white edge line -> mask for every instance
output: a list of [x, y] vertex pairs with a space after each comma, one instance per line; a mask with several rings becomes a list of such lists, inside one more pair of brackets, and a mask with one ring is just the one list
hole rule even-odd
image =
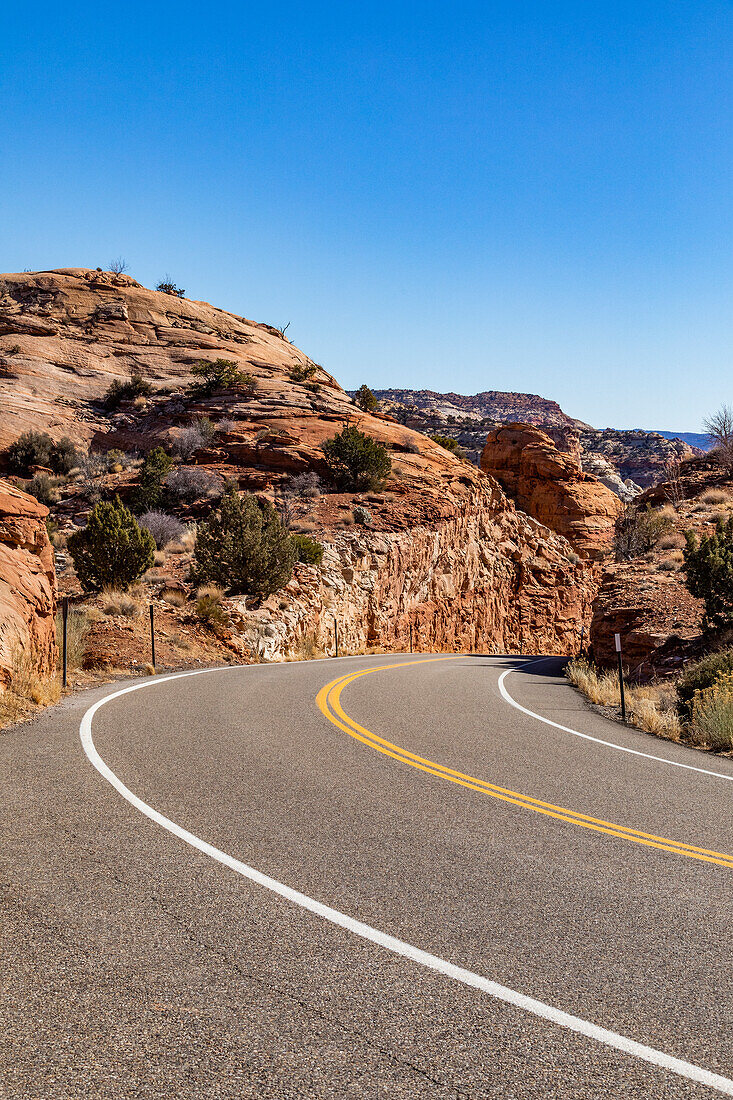
[[557, 657], [545, 657], [529, 661], [519, 668], [513, 668], [505, 670], [498, 679], [498, 686], [500, 693], [506, 702], [516, 709], [528, 716], [550, 726], [583, 739], [597, 743], [625, 753], [645, 758], [659, 764], [664, 764], [730, 781], [733, 781], [733, 775], [723, 773], [662, 757], [618, 744], [568, 727], [536, 713], [517, 702], [509, 693], [504, 683], [507, 676], [527, 670], [536, 664], [551, 660], [557, 660]]
[[97, 701], [85, 712], [80, 725], [80, 738], [86, 756], [98, 772], [125, 800], [151, 820], [190, 846], [251, 881], [350, 933], [472, 988], [552, 1023], [726, 1095], [733, 1096], [733, 1080], [674, 1057], [527, 996], [420, 949], [338, 911], [264, 874], [211, 845], [158, 812], [129, 790], [99, 755], [93, 742], [92, 721], [95, 714], [105, 704], [130, 693], [180, 678], [252, 666], [231, 665], [159, 677], [118, 690]]

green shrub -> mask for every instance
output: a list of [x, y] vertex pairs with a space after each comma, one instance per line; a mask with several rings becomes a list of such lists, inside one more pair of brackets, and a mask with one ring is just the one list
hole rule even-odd
[[458, 443], [454, 438], [438, 434], [430, 436], [431, 440], [461, 459], [466, 459], [466, 452]]
[[172, 280], [170, 276], [166, 275], [165, 279], [157, 284], [155, 290], [181, 298], [185, 296], [185, 291], [183, 288], [179, 288]]
[[319, 565], [322, 561], [324, 550], [323, 545], [304, 534], [293, 534], [291, 540], [294, 548], [297, 561], [306, 564]]
[[44, 466], [59, 474], [67, 474], [75, 465], [78, 457], [74, 443], [66, 436], [55, 442], [47, 433], [30, 430], [24, 433], [8, 447], [5, 453], [8, 466], [11, 472], [24, 476], [28, 474], [32, 466]]
[[298, 383], [304, 383], [312, 379], [318, 369], [314, 363], [308, 362], [306, 363], [296, 363], [289, 371], [289, 376], [292, 381]]
[[658, 509], [654, 509], [648, 504], [645, 509], [631, 502], [617, 519], [615, 524], [614, 547], [616, 557], [621, 560], [628, 560], [647, 552], [653, 548], [661, 536], [674, 528], [674, 522], [671, 516]]
[[149, 452], [145, 457], [140, 474], [140, 482], [134, 498], [136, 512], [141, 512], [158, 509], [164, 494], [164, 483], [173, 466], [173, 462], [160, 445]]
[[42, 504], [49, 506], [57, 502], [58, 498], [58, 494], [55, 488], [56, 484], [56, 480], [43, 473], [37, 473], [33, 477], [24, 487], [25, 491], [36, 498]]
[[715, 751], [725, 751], [733, 748], [733, 672], [719, 674], [711, 686], [697, 690], [694, 695], [692, 703], [691, 733], [694, 741], [708, 746]]
[[371, 413], [377, 411], [379, 404], [377, 399], [372, 391], [366, 384], [362, 384], [356, 392], [354, 396], [355, 402], [363, 411]]
[[703, 629], [709, 631], [733, 627], [733, 514], [727, 522], [719, 518], [714, 534], [703, 537], [699, 542], [693, 532], [686, 532], [687, 546], [684, 552], [684, 566], [687, 587], [693, 596], [704, 599]]
[[113, 380], [105, 394], [103, 401], [104, 409], [109, 412], [114, 410], [124, 401], [133, 399], [138, 396], [149, 396], [152, 392], [152, 385], [138, 373], [132, 373], [129, 380], [123, 381], [119, 379]]
[[229, 617], [222, 604], [223, 593], [221, 589], [213, 585], [207, 585], [198, 589], [195, 610], [198, 617], [206, 625], [214, 628], [227, 626], [229, 622]]
[[383, 486], [391, 470], [391, 460], [385, 446], [351, 425], [347, 425], [337, 435], [323, 443], [321, 448], [324, 454], [331, 478], [338, 488], [344, 490], [377, 490]]
[[194, 583], [215, 583], [234, 594], [249, 594], [261, 599], [275, 592], [291, 579], [295, 557], [295, 548], [275, 509], [268, 503], [261, 504], [250, 493], [240, 498], [235, 488], [229, 484], [218, 508], [199, 529], [194, 549], [194, 565], [192, 571]]
[[252, 376], [240, 370], [236, 362], [220, 358], [215, 361], [200, 361], [193, 366], [191, 373], [195, 376], [195, 381], [189, 384], [188, 389], [191, 395], [197, 397], [209, 396], [217, 390], [236, 388], [253, 385], [254, 381]]
[[78, 578], [85, 591], [97, 591], [105, 587], [125, 590], [154, 563], [155, 543], [150, 532], [140, 527], [132, 514], [117, 497], [112, 501], [97, 503], [92, 510], [86, 527], [69, 536], [68, 546]]
[[689, 720], [692, 713], [692, 706], [695, 692], [711, 687], [720, 675], [733, 672], [733, 649], [710, 654], [694, 664], [687, 667], [677, 682], [678, 709], [683, 718]]
[[357, 505], [353, 510], [354, 521], [364, 526], [371, 526], [373, 523], [373, 518], [369, 509], [362, 505]]

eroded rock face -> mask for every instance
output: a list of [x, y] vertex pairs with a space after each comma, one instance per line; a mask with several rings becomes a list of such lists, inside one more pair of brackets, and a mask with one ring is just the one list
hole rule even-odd
[[493, 475], [519, 508], [566, 538], [582, 556], [594, 559], [601, 558], [612, 542], [614, 522], [622, 507], [620, 500], [613, 492], [594, 477], [583, 473], [575, 455], [559, 451], [548, 435], [537, 428], [522, 424], [511, 424], [490, 433], [481, 456], [481, 469]]
[[587, 623], [597, 585], [592, 565], [572, 554], [568, 543], [510, 505], [492, 478], [479, 479], [464, 499], [463, 506], [445, 517], [399, 532], [366, 532], [340, 534], [327, 542], [322, 569], [300, 567], [296, 579], [263, 606], [252, 621], [267, 629], [261, 640], [264, 654], [273, 658], [299, 652], [304, 639], [312, 638], [317, 647], [333, 652], [333, 619], [337, 619], [342, 652], [357, 652], [373, 645], [402, 652], [408, 649], [412, 625], [414, 646], [421, 651], [574, 653], [579, 647], [581, 626]]
[[0, 479], [0, 689], [10, 681], [12, 667], [20, 654], [29, 659], [37, 672], [44, 675], [52, 670], [55, 660], [55, 576], [52, 551], [45, 524], [48, 509], [33, 498]]
[[[518, 512], [494, 480], [424, 436], [388, 418], [359, 411], [335, 379], [273, 328], [197, 302], [145, 289], [128, 277], [77, 269], [0, 277], [0, 445], [30, 427], [72, 437], [80, 446], [148, 450], [158, 443], [170, 448], [192, 424], [204, 417], [216, 424], [215, 438], [192, 459], [221, 478], [234, 478], [241, 488], [273, 498], [292, 475], [308, 471], [325, 474], [321, 445], [349, 420], [388, 448], [393, 470], [378, 500], [325, 492], [309, 506], [313, 530], [325, 548], [323, 570], [299, 568], [292, 585], [274, 599], [262, 640], [265, 654], [292, 654], [306, 636], [329, 629], [336, 614], [345, 648], [405, 649], [411, 622], [420, 649], [516, 649], [564, 652], [577, 648], [582, 621], [588, 622], [597, 579], [591, 561], [574, 562], [573, 547], [555, 531]], [[234, 361], [249, 381], [238, 388], [195, 397], [187, 387], [195, 362], [220, 358]], [[139, 371], [153, 387], [153, 394], [106, 414], [98, 402], [114, 379], [128, 379], [131, 370]], [[372, 528], [344, 530], [344, 517], [356, 503], [373, 510]], [[575, 513], [566, 516], [565, 528], [590, 544], [590, 509], [581, 509], [583, 530], [574, 528]], [[62, 505], [75, 520], [84, 515], [85, 500], [71, 493]], [[577, 472], [577, 461], [565, 455], [578, 480], [589, 491], [596, 483]]]

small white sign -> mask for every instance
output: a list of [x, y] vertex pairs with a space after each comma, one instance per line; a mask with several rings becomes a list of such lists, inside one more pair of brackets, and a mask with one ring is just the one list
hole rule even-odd
[[615, 649], [617, 653], [621, 653], [621, 637], [619, 633], [615, 633], [614, 637], [615, 639]]

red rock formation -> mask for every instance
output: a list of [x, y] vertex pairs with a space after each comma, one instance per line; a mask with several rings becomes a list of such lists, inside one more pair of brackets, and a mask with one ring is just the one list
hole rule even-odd
[[0, 481], [0, 689], [9, 682], [14, 662], [20, 653], [29, 657], [36, 671], [42, 674], [50, 672], [55, 660], [55, 576], [52, 551], [45, 524], [48, 509], [31, 497], [4, 481]]
[[[70, 268], [56, 272], [0, 276], [0, 399], [5, 415], [0, 423], [0, 443], [14, 438], [27, 427], [44, 428], [55, 436], [67, 434], [82, 446], [148, 450], [158, 442], [170, 447], [188, 425], [204, 416], [222, 425], [210, 447], [200, 449], [195, 459], [219, 475], [237, 479], [241, 487], [272, 495], [290, 474], [307, 470], [324, 471], [321, 444], [349, 419], [389, 449], [393, 472], [378, 499], [327, 493], [308, 505], [312, 527], [326, 546], [323, 570], [298, 570], [290, 608], [280, 596], [272, 613], [273, 654], [292, 652], [298, 640], [335, 613], [343, 627], [344, 645], [403, 648], [409, 623], [419, 630], [421, 649], [519, 648], [562, 652], [575, 649], [595, 591], [594, 569], [588, 561], [574, 562], [572, 547], [561, 536], [515, 510], [494, 481], [429, 439], [387, 418], [359, 411], [335, 380], [274, 329], [207, 305], [145, 289], [128, 277]], [[244, 387], [194, 398], [186, 388], [197, 360], [232, 359], [251, 379]], [[143, 373], [154, 393], [106, 415], [98, 402], [114, 379], [127, 379], [132, 370]], [[60, 488], [63, 499], [57, 511], [79, 522], [88, 503], [74, 481]], [[373, 511], [372, 528], [345, 532], [343, 518], [357, 502]], [[118, 475], [128, 491], [136, 474], [129, 471]]]
[[612, 542], [614, 522], [622, 507], [616, 495], [596, 479], [582, 472], [578, 460], [572, 455], [560, 452], [547, 434], [537, 428], [522, 424], [510, 424], [489, 434], [481, 458], [481, 469], [495, 477], [518, 507], [566, 538], [583, 557], [600, 558]]

